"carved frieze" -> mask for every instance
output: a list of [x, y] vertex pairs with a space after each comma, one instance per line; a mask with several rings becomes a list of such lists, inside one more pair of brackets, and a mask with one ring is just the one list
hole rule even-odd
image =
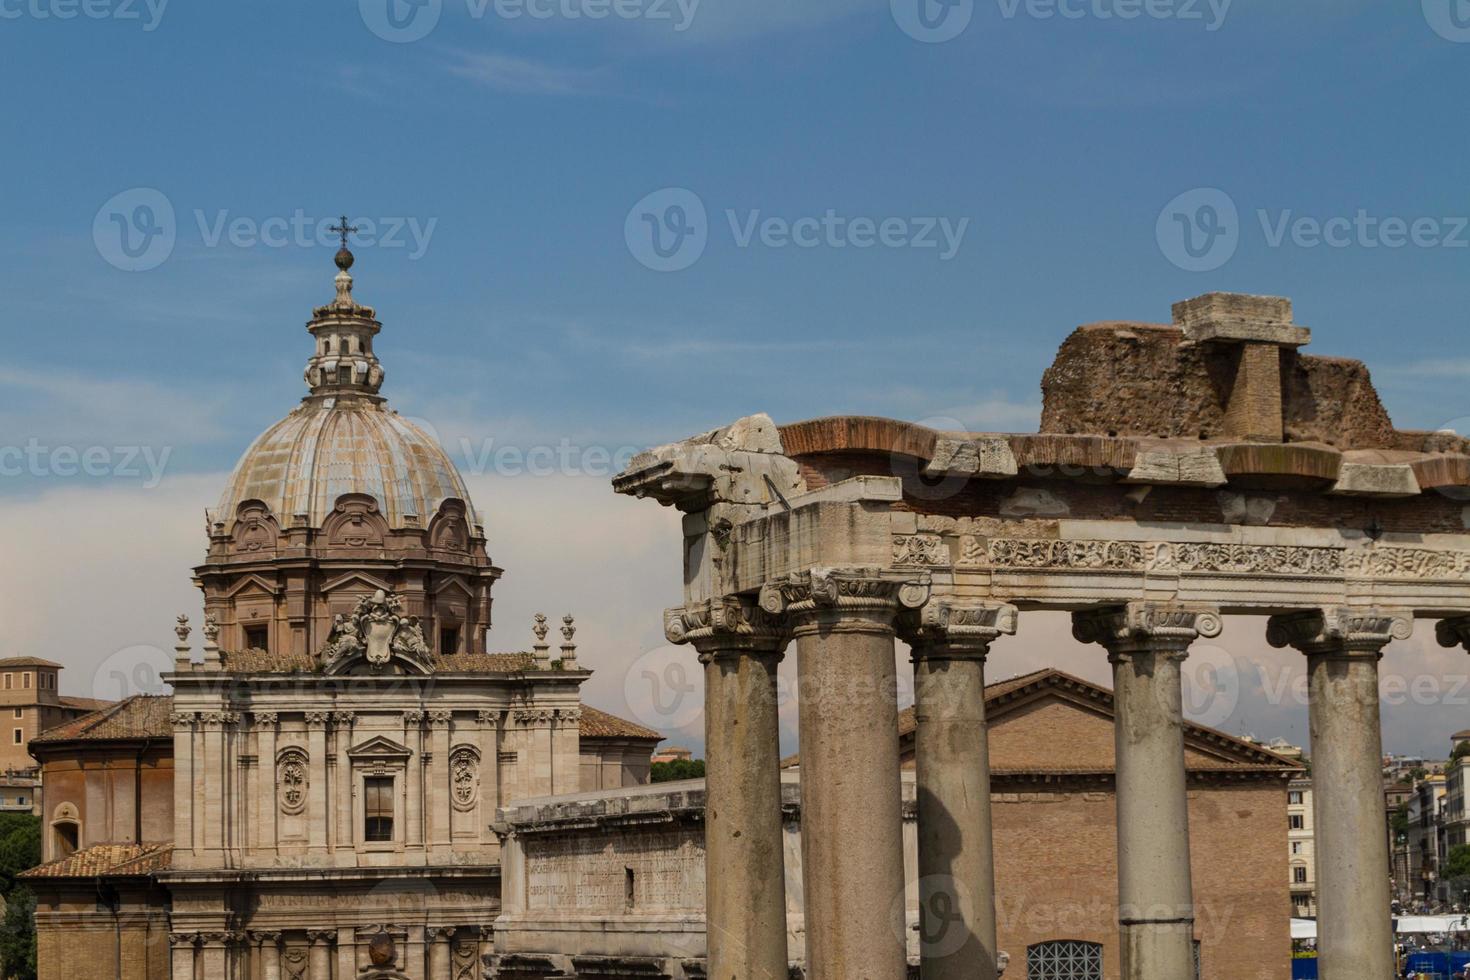
[[949, 551], [943, 538], [937, 534], [923, 533], [919, 534], [895, 536], [893, 540], [893, 564], [897, 566], [918, 567], [943, 567], [951, 564]]

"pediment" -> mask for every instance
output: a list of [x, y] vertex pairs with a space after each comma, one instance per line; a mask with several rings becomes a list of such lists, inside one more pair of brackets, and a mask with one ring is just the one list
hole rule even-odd
[[322, 590], [325, 595], [343, 589], [354, 584], [358, 586], [357, 592], [365, 588], [369, 595], [376, 591], [393, 592], [393, 586], [385, 580], [361, 571], [350, 571], [338, 576], [323, 583]]
[[255, 592], [270, 596], [276, 595], [279, 589], [278, 585], [260, 575], [251, 573], [244, 576], [234, 583], [224, 594], [226, 598], [234, 598], [248, 592]]
[[405, 760], [413, 754], [410, 749], [384, 736], [378, 735], [370, 738], [348, 749], [348, 757], [354, 759]]
[[441, 580], [433, 589], [433, 593], [437, 596], [454, 589], [458, 590], [464, 595], [466, 599], [473, 599], [473, 594], [460, 577], [456, 576]]

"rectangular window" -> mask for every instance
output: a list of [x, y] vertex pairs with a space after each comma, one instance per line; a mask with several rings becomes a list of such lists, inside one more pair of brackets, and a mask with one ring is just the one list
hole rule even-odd
[[1304, 829], [1304, 819], [1303, 815], [1297, 814], [1291, 814], [1289, 817], [1289, 828], [1296, 830]]
[[10, 673], [4, 673], [4, 689], [9, 690], [13, 688], [13, 675]]
[[23, 719], [23, 709], [18, 707], [13, 710], [13, 717], [16, 719]]
[[1307, 881], [1307, 869], [1304, 867], [1297, 867], [1293, 869], [1293, 879], [1296, 884], [1305, 884]]
[[1302, 842], [1292, 842], [1291, 847], [1291, 852], [1294, 856], [1302, 853]]
[[393, 789], [394, 781], [392, 777], [367, 777], [365, 781], [364, 805], [365, 819], [364, 840], [371, 842], [387, 842], [393, 840]]
[[440, 630], [440, 649], [441, 655], [450, 655], [458, 652], [459, 642], [459, 629], [452, 627], [447, 627]]
[[22, 674], [22, 687], [25, 689], [31, 689], [31, 673], [26, 672]]
[[269, 651], [269, 632], [266, 625], [245, 627], [245, 645], [246, 649]]
[[1301, 805], [1303, 802], [1303, 795], [1301, 791], [1289, 791], [1288, 798], [1289, 805]]
[[22, 728], [15, 728], [13, 731], [13, 744], [19, 745], [23, 743], [24, 731]]

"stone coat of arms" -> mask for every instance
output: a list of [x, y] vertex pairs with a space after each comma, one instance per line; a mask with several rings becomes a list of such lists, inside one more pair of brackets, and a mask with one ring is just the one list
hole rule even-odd
[[330, 635], [320, 654], [322, 669], [329, 672], [338, 669], [359, 658], [364, 658], [373, 672], [382, 672], [395, 655], [427, 672], [431, 669], [430, 652], [417, 617], [402, 615], [402, 602], [398, 596], [380, 589], [370, 596], [361, 597], [351, 615], [337, 615]]

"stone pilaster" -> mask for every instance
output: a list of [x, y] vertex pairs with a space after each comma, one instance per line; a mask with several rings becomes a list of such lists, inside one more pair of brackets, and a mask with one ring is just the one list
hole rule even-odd
[[901, 618], [901, 634], [911, 647], [915, 681], [915, 757], [917, 800], [919, 931], [922, 980], [995, 980], [998, 960], [988, 738], [985, 711], [985, 660], [994, 639], [1017, 632], [1017, 610], [1010, 605], [969, 603], [935, 597], [915, 613]]
[[1387, 824], [1382, 788], [1382, 757], [1378, 665], [1385, 645], [1412, 635], [1412, 618], [1404, 612], [1375, 609], [1331, 608], [1271, 617], [1266, 637], [1274, 647], [1293, 647], [1308, 657], [1312, 775], [1317, 868], [1319, 970], [1323, 980], [1347, 980], [1392, 975], [1394, 967], [1389, 856], [1386, 848]]
[[706, 794], [706, 864], [720, 873], [705, 875], [708, 976], [779, 980], [787, 975], [788, 961], [776, 671], [790, 637], [779, 620], [747, 600], [729, 597], [666, 612], [666, 635], [671, 643], [694, 645], [705, 671]]
[[348, 751], [351, 746], [355, 714], [350, 711], [333, 711], [331, 717], [333, 732], [335, 764], [332, 785], [334, 824], [332, 835], [334, 847], [342, 854], [339, 860], [351, 864], [353, 859], [351, 853], [356, 845], [353, 825], [352, 780], [352, 769]]
[[309, 980], [331, 980], [332, 947], [336, 937], [336, 932], [332, 930], [308, 930], [306, 934], [309, 944], [308, 974]]
[[479, 793], [481, 838], [487, 842], [493, 843], [497, 840], [488, 827], [495, 819], [496, 810], [499, 804], [499, 783], [498, 732], [500, 712], [492, 710], [480, 710], [476, 716], [479, 727], [480, 781]]
[[406, 818], [405, 847], [412, 849], [423, 849], [426, 843], [423, 813], [425, 768], [422, 725], [425, 713], [419, 711], [408, 711], [403, 714], [405, 742], [411, 753], [405, 774], [404, 801]]
[[1123, 606], [1074, 613], [1074, 636], [1083, 643], [1100, 643], [1108, 652], [1114, 675], [1116, 787], [1121, 963], [1123, 980], [1176, 980], [1193, 975], [1194, 906], [1192, 896], [1180, 665], [1196, 638], [1219, 636], [1223, 626], [1217, 610], [1209, 608], [1136, 601]]
[[[197, 806], [195, 749], [197, 744], [197, 715], [192, 712], [177, 712], [172, 715], [174, 738], [174, 807], [175, 835], [177, 859], [187, 856], [189, 861], [193, 861], [193, 854], [199, 843], [199, 815]], [[81, 846], [86, 846], [86, 841], [80, 841]]]
[[194, 980], [196, 973], [195, 958], [201, 935], [189, 932], [180, 933], [169, 934], [170, 946], [170, 973], [172, 980]]
[[551, 780], [553, 794], [574, 793], [580, 791], [580, 730], [581, 708], [558, 708], [553, 711], [552, 752], [551, 761], [552, 765]]
[[797, 643], [799, 662], [803, 877], [808, 975], [812, 980], [903, 980], [907, 970], [901, 794], [896, 731], [895, 617], [901, 605], [915, 609], [928, 599], [928, 580], [869, 568], [815, 568], [762, 588], [760, 604], [769, 615], [786, 615]]
[[225, 794], [224, 779], [224, 735], [226, 712], [209, 710], [201, 715], [203, 767], [195, 785], [200, 797], [198, 810], [202, 827], [202, 846], [209, 866], [222, 866], [226, 817], [224, 809]]
[[225, 931], [218, 932], [204, 932], [200, 934], [200, 942], [199, 959], [202, 976], [212, 978], [228, 978], [229, 961], [228, 948], [233, 935]]
[[281, 933], [277, 931], [252, 931], [248, 934], [256, 945], [256, 950], [260, 965], [260, 980], [281, 980], [280, 947]]
[[256, 736], [258, 793], [254, 802], [257, 808], [255, 832], [255, 847], [262, 851], [274, 851], [277, 846], [277, 832], [278, 792], [276, 784], [277, 727], [278, 717], [277, 712], [263, 711], [254, 713], [252, 718]]
[[428, 980], [454, 980], [451, 976], [452, 953], [451, 944], [455, 929], [448, 927], [434, 927], [427, 930], [426, 939], [429, 944], [428, 959]]
[[451, 791], [449, 773], [451, 711], [439, 709], [427, 712], [430, 729], [431, 757], [427, 775], [429, 790], [424, 803], [428, 817], [429, 846], [432, 850], [442, 853], [448, 851], [450, 844], [450, 805]]
[[328, 846], [328, 823], [329, 809], [327, 767], [327, 743], [326, 732], [330, 713], [323, 711], [310, 711], [305, 714], [307, 730], [309, 781], [309, 795], [307, 812], [308, 838], [308, 848], [311, 853], [325, 854]]

